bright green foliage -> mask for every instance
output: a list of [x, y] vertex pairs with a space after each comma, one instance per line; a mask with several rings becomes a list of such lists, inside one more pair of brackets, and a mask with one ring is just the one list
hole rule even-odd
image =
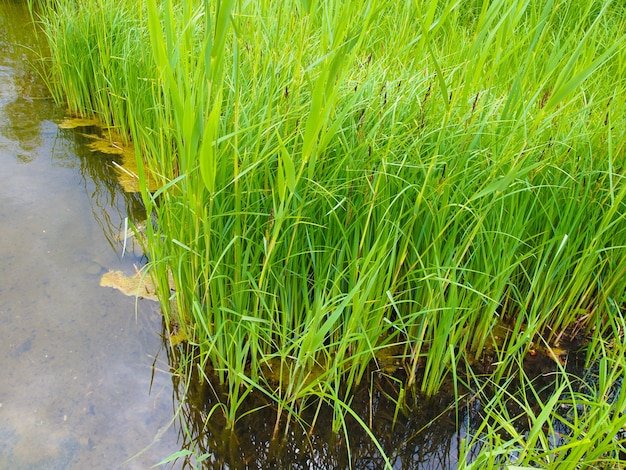
[[[57, 0], [46, 6], [43, 24], [51, 46], [50, 85], [57, 98], [75, 112], [103, 115], [107, 122], [132, 136], [142, 171], [157, 176], [162, 186], [154, 195], [144, 190], [144, 201], [155, 222], [147, 228], [148, 250], [167, 320], [180, 324], [190, 342], [198, 346], [200, 364], [211, 366], [232, 391], [223, 411], [234, 424], [237, 405], [253, 387], [262, 390], [288, 410], [309, 395], [346, 402], [380, 349], [393, 343], [403, 346], [409, 380], [430, 395], [436, 392], [459, 357], [480, 357], [495, 324], [505, 321], [513, 331], [500, 352], [502, 358], [515, 358], [541, 335], [552, 345], [571, 324], [601, 332], [616, 310], [626, 305], [626, 185], [624, 179], [626, 69], [626, 13], [620, 2], [488, 1], [201, 1], [147, 0], [143, 2], [111, 0]], [[266, 364], [280, 364], [280, 386], [274, 387], [264, 370]], [[168, 271], [173, 274], [175, 290], [168, 288]], [[496, 376], [510, 370], [505, 359]]]
[[[484, 382], [473, 376], [472, 380], [478, 389], [474, 399], [483, 402], [483, 421], [464, 444], [458, 468], [477, 469], [525, 468], [559, 469], [578, 468], [622, 468], [626, 444], [626, 389], [623, 385], [626, 377], [626, 366], [625, 362], [626, 346], [623, 341], [609, 341], [594, 345], [597, 349], [591, 354], [594, 364], [589, 370], [587, 376], [582, 378], [569, 376], [562, 367], [555, 374], [556, 386], [549, 396], [524, 374], [520, 363], [518, 391], [511, 391], [508, 383]], [[620, 337], [626, 326], [624, 315], [617, 313], [610, 320], [612, 332]], [[481, 449], [471, 459], [469, 453], [477, 448]], [[527, 422], [520, 426], [520, 421]]]

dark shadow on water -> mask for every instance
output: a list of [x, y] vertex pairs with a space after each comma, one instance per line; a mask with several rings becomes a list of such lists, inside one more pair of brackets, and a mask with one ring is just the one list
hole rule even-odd
[[[242, 406], [234, 430], [226, 430], [226, 422], [219, 409], [220, 400], [225, 400], [227, 389], [216, 385], [217, 381], [213, 376], [212, 384], [207, 384], [194, 374], [189, 381], [189, 388], [174, 374], [175, 403], [182, 403], [178, 425], [181, 448], [192, 450], [195, 456], [202, 456], [201, 468], [210, 469], [364, 469], [381, 469], [385, 467], [385, 461], [368, 433], [356, 420], [346, 415], [346, 432], [334, 433], [332, 429], [332, 408], [313, 400], [298, 409], [301, 424], [292, 420], [287, 427], [284, 416], [280, 424], [281, 432], [274, 438], [277, 410], [261, 393], [253, 392]], [[466, 423], [472, 421], [478, 411], [471, 402], [455, 403], [452, 387], [428, 400], [417, 392], [408, 398], [403, 411], [395, 420], [396, 404], [390, 397], [397, 396], [397, 382], [380, 373], [372, 371], [372, 381], [361, 385], [350, 406], [376, 437], [395, 469], [451, 469], [457, 467], [460, 441], [466, 434]], [[187, 460], [181, 458], [177, 463], [183, 468], [194, 468], [199, 464], [190, 455]], [[312, 429], [306, 424], [316, 422]], [[171, 363], [176, 364], [175, 358], [170, 358]]]
[[[346, 430], [338, 433], [332, 431], [332, 409], [313, 400], [297, 409], [301, 422], [286, 423], [283, 414], [278, 437], [274, 437], [278, 409], [262, 393], [254, 392], [246, 399], [238, 413], [239, 418], [233, 430], [229, 430], [218, 406], [227, 400], [228, 388], [219, 385], [216, 377], [205, 371], [212, 383], [206, 383], [195, 371], [186, 379], [173, 372], [174, 396], [174, 410], [180, 405], [177, 425], [181, 449], [189, 451], [189, 455], [180, 457], [173, 466], [177, 468], [202, 468], [214, 470], [283, 469], [349, 469], [372, 470], [385, 468], [385, 461], [367, 431], [353, 418], [346, 416]], [[494, 395], [488, 374], [482, 375], [480, 367], [473, 371], [480, 376], [470, 380], [461, 378], [458, 384], [459, 394], [455, 396], [453, 383], [449, 380], [435, 397], [427, 398], [415, 391], [408, 393], [403, 409], [399, 411], [392, 397], [398, 396], [398, 385], [405, 378], [400, 370], [392, 381], [388, 375], [372, 370], [370, 376], [372, 380], [359, 386], [350, 406], [378, 440], [394, 469], [458, 469], [461, 454], [471, 463], [481, 450], [480, 438], [471, 448], [466, 445], [473, 437], [481, 435], [479, 430], [486, 416], [483, 407]], [[558, 367], [555, 361], [546, 356], [529, 357], [524, 362], [524, 370], [543, 404], [554, 394]], [[529, 421], [523, 409], [518, 406], [530, 396], [516, 377], [508, 382], [507, 388], [510, 398], [504, 402], [509, 416], [516, 417], [511, 423], [520, 434], [527, 432]], [[585, 369], [585, 350], [569, 354], [566, 370], [573, 382], [584, 386], [592, 381], [592, 369]], [[173, 356], [170, 350], [169, 363], [179, 368], [179, 349]], [[530, 400], [529, 404], [537, 415], [541, 412], [540, 403]], [[567, 441], [557, 435], [554, 444], [563, 446]], [[565, 432], [556, 420], [554, 430]], [[511, 436], [501, 435], [506, 441]], [[311, 430], [308, 423], [316, 424]], [[465, 388], [461, 383], [473, 385]]]

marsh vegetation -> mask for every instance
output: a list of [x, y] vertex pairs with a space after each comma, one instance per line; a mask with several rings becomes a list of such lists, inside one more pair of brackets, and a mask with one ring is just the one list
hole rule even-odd
[[[41, 68], [56, 99], [75, 114], [97, 117], [135, 148], [137, 178], [149, 219], [143, 235], [169, 335], [185, 345], [172, 346], [185, 388], [200, 380], [224, 391], [205, 413], [206, 422], [218, 416], [226, 429], [234, 428], [250, 395], [263, 396], [273, 411], [273, 436], [285, 435], [291, 426], [313, 429], [323, 407], [331, 407], [331, 430], [348, 435], [348, 420], [362, 425], [388, 466], [392, 464], [367, 420], [350, 406], [354, 395], [375, 376], [395, 383], [393, 402], [401, 415], [413, 396], [433, 397], [446, 382], [461, 403], [481, 402], [481, 425], [462, 442], [459, 465], [481, 468], [511, 463], [544, 467], [614, 465], [623, 457], [626, 392], [618, 385], [624, 374], [624, 314], [626, 303], [626, 185], [624, 179], [626, 72], [626, 12], [620, 1], [429, 1], [180, 1], [58, 0], [34, 2], [51, 51]], [[532, 353], [550, 357], [554, 366], [549, 395], [521, 367]], [[596, 369], [595, 380], [583, 380], [565, 368], [570, 347], [586, 345], [586, 365]]]

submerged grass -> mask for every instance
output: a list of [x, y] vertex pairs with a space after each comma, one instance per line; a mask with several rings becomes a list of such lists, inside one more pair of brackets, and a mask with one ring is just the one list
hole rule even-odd
[[[518, 369], [516, 360], [542, 338], [553, 347], [573, 333], [592, 335], [597, 344], [626, 304], [626, 185], [624, 181], [626, 26], [624, 7], [619, 2], [451, 1], [434, 2], [288, 1], [84, 1], [40, 1], [42, 24], [52, 53], [43, 68], [56, 99], [75, 113], [95, 115], [135, 143], [143, 200], [152, 219], [145, 231], [148, 252], [168, 325], [179, 328], [197, 351], [197, 367], [228, 385], [228, 396], [220, 406], [230, 428], [237, 421], [240, 404], [255, 390], [278, 404], [277, 432], [307, 400], [317, 397], [335, 406], [334, 430], [344, 427], [352, 393], [373, 363], [390, 347], [399, 348], [408, 388], [416, 386], [428, 396], [436, 393], [450, 372], [456, 377], [458, 364], [480, 359], [486, 347], [497, 345], [500, 360], [491, 377], [495, 384]], [[144, 183], [147, 176], [157, 179], [161, 187], [151, 194]], [[492, 413], [501, 420], [499, 407], [510, 398], [501, 394]], [[505, 341], [494, 339], [495, 328], [506, 325]]]

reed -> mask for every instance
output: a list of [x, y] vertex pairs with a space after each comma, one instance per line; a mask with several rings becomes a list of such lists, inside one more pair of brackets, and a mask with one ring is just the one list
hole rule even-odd
[[[168, 325], [177, 325], [197, 352], [197, 367], [215, 373], [230, 391], [221, 409], [232, 427], [240, 404], [254, 389], [278, 404], [277, 430], [292, 419], [299, 406], [316, 397], [336, 406], [335, 430], [341, 429], [354, 388], [389, 347], [399, 348], [407, 383], [432, 396], [460, 361], [479, 359], [498, 325], [506, 324], [509, 335], [497, 345], [501, 360], [492, 379], [497, 382], [516, 368], [516, 359], [541, 338], [554, 346], [573, 328], [598, 335], [626, 303], [626, 186], [624, 182], [625, 14], [619, 1], [537, 2], [528, 0], [483, 2], [239, 1], [142, 2], [93, 0], [80, 3], [63, 0], [43, 3], [42, 23], [52, 52], [45, 70], [54, 96], [75, 113], [96, 114], [134, 141], [144, 202], [153, 221], [145, 231], [151, 272], [161, 286], [160, 299]], [[150, 192], [144, 181], [148, 175], [158, 180], [160, 189]]]
[[[482, 401], [482, 421], [471, 430], [468, 440], [462, 447], [459, 468], [502, 468], [512, 465], [522, 468], [621, 468], [626, 450], [626, 417], [623, 412], [626, 402], [626, 391], [623, 386], [625, 366], [623, 341], [607, 340], [598, 342], [588, 355], [588, 362], [592, 365], [582, 377], [571, 375], [562, 366], [554, 373], [555, 387], [548, 389], [526, 375], [521, 366], [517, 385], [510, 387], [511, 380], [504, 383], [489, 382], [473, 376], [474, 400]], [[610, 322], [614, 334], [621, 337], [625, 326], [623, 314], [617, 313]]]

